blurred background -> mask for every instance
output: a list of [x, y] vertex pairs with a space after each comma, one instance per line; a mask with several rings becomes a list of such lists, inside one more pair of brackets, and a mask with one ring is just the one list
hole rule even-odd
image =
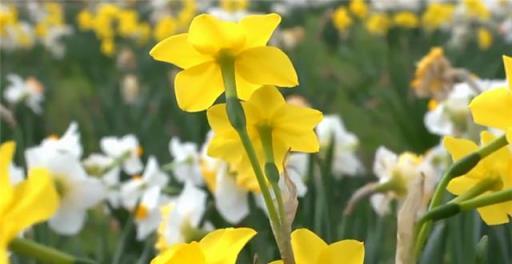
[[[422, 154], [439, 144], [440, 135], [427, 130], [424, 118], [432, 98], [419, 98], [410, 84], [415, 78], [416, 64], [435, 47], [442, 47], [446, 58], [454, 68], [464, 69], [477, 79], [505, 79], [501, 56], [509, 53], [512, 46], [512, 1], [502, 0], [418, 1], [414, 0], [336, 1], [323, 0], [251, 1], [166, 0], [70, 1], [4, 1], [0, 4], [0, 80], [2, 116], [0, 131], [1, 141], [13, 140], [17, 142], [16, 164], [24, 165], [23, 149], [36, 145], [51, 135], [61, 135], [72, 121], [78, 122], [84, 153], [98, 152], [101, 137], [135, 134], [144, 150], [144, 158], [154, 154], [163, 165], [173, 160], [168, 147], [169, 140], [174, 137], [200, 145], [204, 143], [209, 127], [204, 113], [185, 113], [177, 107], [173, 89], [173, 79], [179, 68], [155, 61], [149, 55], [149, 50], [159, 41], [173, 34], [187, 31], [191, 19], [198, 13], [211, 13], [227, 20], [237, 21], [246, 14], [276, 12], [284, 19], [270, 42], [285, 51], [291, 59], [299, 76], [300, 85], [293, 89], [282, 90], [285, 95], [297, 98], [326, 114], [338, 115], [343, 121], [345, 128], [358, 137], [356, 154], [365, 169], [358, 176], [333, 177], [329, 162], [322, 158], [319, 164], [322, 177], [306, 178], [307, 194], [300, 199], [300, 206], [294, 226], [310, 228], [329, 242], [348, 237], [364, 241], [366, 246], [366, 263], [394, 263], [396, 232], [396, 213], [378, 216], [367, 200], [362, 201], [350, 216], [343, 216], [343, 209], [355, 190], [369, 182], [377, 181], [372, 169], [376, 149], [383, 145], [397, 154], [406, 151]], [[437, 225], [427, 249], [430, 253], [423, 263], [474, 263], [476, 246], [482, 235], [488, 235], [491, 252], [488, 263], [512, 263], [512, 228], [510, 224], [493, 227], [484, 226], [477, 214], [471, 212], [454, 217]], [[108, 221], [95, 216], [78, 237], [62, 237], [43, 230], [36, 238], [48, 244], [107, 263], [121, 229]], [[261, 232], [238, 262], [249, 263], [253, 253], [258, 253], [262, 262], [273, 259], [277, 252], [265, 245], [272, 239], [270, 233]], [[238, 225], [252, 225], [258, 230], [269, 229], [263, 212], [251, 209], [251, 215]], [[125, 263], [136, 263], [129, 258], [140, 255], [144, 248], [144, 243], [133, 242]], [[217, 227], [230, 225], [212, 209], [205, 214]], [[24, 92], [7, 92], [10, 86], [23, 86]]]

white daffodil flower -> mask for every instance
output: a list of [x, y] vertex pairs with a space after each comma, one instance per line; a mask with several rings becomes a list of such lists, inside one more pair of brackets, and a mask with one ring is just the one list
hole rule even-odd
[[29, 149], [25, 152], [28, 168], [33, 168], [40, 167], [48, 169], [55, 181], [60, 199], [60, 205], [58, 211], [49, 221], [49, 226], [56, 232], [63, 235], [75, 235], [80, 231], [84, 224], [86, 217], [87, 209], [91, 208], [105, 198], [105, 189], [99, 180], [88, 176], [78, 159], [69, 153], [61, 152], [53, 152], [42, 146]]
[[130, 134], [120, 138], [114, 137], [106, 137], [101, 139], [100, 144], [102, 151], [107, 155], [117, 161], [121, 161], [122, 167], [125, 172], [130, 175], [133, 175], [141, 172], [143, 168], [142, 162], [140, 158], [143, 154], [143, 150], [139, 143], [137, 139], [134, 135]]
[[353, 176], [357, 175], [364, 171], [362, 164], [355, 154], [355, 152], [359, 143], [357, 137], [352, 133], [347, 131], [340, 117], [336, 115], [326, 115], [317, 127], [317, 132], [320, 142], [321, 152], [325, 153], [334, 142], [333, 150], [332, 171], [333, 175], [338, 178], [344, 175]]
[[94, 153], [84, 160], [82, 162], [88, 174], [99, 177], [105, 188], [107, 193], [106, 198], [110, 205], [114, 208], [118, 208], [121, 202], [120, 191], [120, 173], [121, 169], [120, 166], [116, 166], [115, 161], [113, 158], [100, 154]]
[[400, 202], [405, 198], [408, 188], [414, 178], [422, 176], [425, 176], [424, 193], [427, 197], [431, 192], [433, 183], [437, 178], [434, 170], [431, 166], [427, 160], [427, 162], [421, 157], [409, 152], [404, 152], [399, 156], [384, 147], [379, 147], [376, 153], [373, 171], [379, 179], [380, 191], [372, 195], [370, 199], [372, 205], [375, 211], [381, 216], [389, 213], [390, 208], [389, 203], [396, 198]]
[[49, 150], [53, 152], [65, 153], [69, 154], [78, 159], [80, 159], [83, 152], [83, 148], [80, 142], [80, 134], [78, 129], [78, 125], [76, 122], [72, 122], [67, 129], [64, 134], [60, 137], [55, 136], [51, 136], [45, 139], [41, 143], [41, 147], [45, 149]]
[[183, 190], [177, 199], [170, 202], [162, 208], [162, 221], [158, 229], [159, 238], [157, 244], [157, 248], [160, 250], [170, 247], [178, 243], [186, 242], [193, 238], [199, 232], [201, 219], [206, 209], [206, 201], [207, 195], [205, 191], [196, 187], [190, 182], [186, 182]]
[[30, 77], [24, 80], [18, 75], [12, 74], [8, 74], [7, 78], [9, 85], [5, 89], [3, 95], [7, 102], [14, 105], [23, 102], [36, 114], [41, 114], [42, 112], [41, 104], [44, 99], [44, 87], [36, 78]]
[[[285, 167], [286, 172], [291, 181], [293, 182], [296, 188], [297, 196], [302, 198], [307, 192], [307, 186], [305, 183], [305, 177], [306, 179], [310, 155], [306, 153], [292, 153], [288, 155]], [[280, 186], [284, 188], [284, 182], [282, 181], [283, 177], [281, 175], [280, 182]]]
[[138, 201], [149, 188], [156, 186], [162, 189], [167, 185], [168, 181], [168, 175], [161, 171], [158, 162], [154, 156], [150, 156], [146, 165], [146, 167], [142, 176], [136, 176], [129, 180], [123, 183], [120, 190], [121, 196], [121, 202], [124, 208], [130, 209], [134, 207]]
[[182, 142], [177, 138], [172, 138], [169, 144], [169, 150], [174, 159], [173, 164], [173, 171], [177, 181], [181, 183], [189, 181], [200, 187], [203, 183], [203, 181], [199, 164], [199, 154], [197, 145], [195, 143], [187, 142]]
[[[431, 133], [442, 136], [470, 137], [470, 138], [478, 136], [481, 129], [473, 122], [471, 116], [469, 108], [469, 104], [473, 97], [477, 96], [477, 92], [471, 88], [467, 83], [460, 83], [455, 85], [453, 90], [444, 101], [440, 102], [431, 101], [429, 108], [431, 109], [425, 114], [424, 121], [426, 127]], [[476, 82], [479, 88], [483, 91], [493, 88], [506, 85], [505, 80], [482, 80]]]
[[200, 158], [200, 165], [201, 171], [207, 186], [211, 193], [213, 194], [216, 208], [220, 215], [228, 222], [232, 224], [236, 224], [243, 220], [249, 213], [249, 202], [248, 200], [249, 190], [243, 188], [236, 183], [236, 174], [230, 171], [227, 163], [219, 159], [208, 156], [207, 151], [207, 147], [213, 135], [214, 134], [210, 131], [207, 136], [207, 140], [202, 146]]
[[161, 217], [160, 206], [168, 202], [170, 200], [162, 194], [160, 186], [154, 186], [147, 189], [143, 195], [140, 202], [136, 208], [131, 208], [131, 210], [134, 210], [134, 219], [136, 226], [136, 238], [139, 240], [144, 240], [147, 236], [156, 231], [161, 221]]

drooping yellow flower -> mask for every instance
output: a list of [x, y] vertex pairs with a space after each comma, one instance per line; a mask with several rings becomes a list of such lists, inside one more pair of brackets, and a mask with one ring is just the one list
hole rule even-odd
[[20, 232], [37, 223], [47, 220], [55, 213], [58, 208], [59, 200], [58, 195], [49, 172], [43, 169], [33, 169], [28, 172], [28, 176], [26, 180], [14, 186], [10, 183], [9, 169], [15, 149], [15, 144], [11, 142], [0, 145], [0, 263], [8, 263], [7, 249], [9, 242], [17, 236]]
[[508, 87], [497, 88], [485, 91], [473, 99], [470, 104], [470, 108], [474, 121], [479, 124], [482, 125], [500, 129], [508, 132], [507, 134], [508, 138], [508, 142], [512, 142], [512, 57], [503, 56], [503, 60], [504, 62], [506, 75], [508, 82]]
[[[335, 264], [339, 263], [348, 264], [364, 264], [364, 259], [365, 251], [363, 243], [355, 240], [344, 240], [333, 243], [329, 245], [314, 233], [307, 229], [296, 229], [291, 235], [292, 248], [296, 264]], [[282, 264], [282, 261], [275, 261], [270, 264]]]
[[151, 264], [231, 264], [235, 264], [238, 255], [245, 245], [256, 233], [253, 229], [247, 228], [226, 228], [214, 231], [208, 234], [198, 242], [184, 243], [178, 244], [166, 250], [152, 260]]
[[410, 11], [403, 11], [399, 12], [393, 16], [393, 21], [394, 25], [401, 27], [408, 28], [417, 28], [419, 24], [419, 20], [416, 14]]
[[360, 18], [365, 18], [368, 14], [368, 7], [364, 0], [351, 0], [349, 6], [349, 10], [355, 15]]
[[281, 19], [279, 15], [275, 14], [247, 16], [237, 23], [222, 21], [211, 15], [203, 14], [194, 18], [187, 33], [172, 36], [160, 42], [150, 51], [150, 55], [157, 60], [174, 64], [184, 70], [177, 74], [174, 85], [177, 101], [180, 108], [186, 111], [201, 111], [211, 106], [224, 90], [224, 87], [220, 64], [227, 61], [233, 61], [238, 94], [241, 99], [247, 100], [252, 93], [263, 85], [274, 85], [286, 87], [292, 87], [298, 84], [297, 74], [289, 58], [280, 50], [274, 47], [265, 47], [268, 41]]
[[455, 8], [453, 4], [445, 3], [433, 3], [429, 4], [426, 10], [422, 16], [422, 23], [425, 29], [430, 31], [435, 30], [448, 23], [452, 21]]
[[480, 27], [477, 32], [478, 45], [481, 50], [485, 50], [489, 49], [493, 42], [493, 38], [492, 34], [487, 28], [481, 27]]
[[138, 26], [138, 15], [136, 11], [135, 10], [127, 9], [122, 9], [124, 10], [120, 10], [117, 14], [118, 24], [118, 31], [120, 36], [123, 37], [128, 37], [133, 35], [137, 32]]
[[346, 32], [353, 22], [346, 8], [342, 6], [338, 7], [338, 9], [337, 7], [332, 16], [332, 21], [335, 27], [341, 32]]
[[380, 35], [385, 35], [387, 32], [391, 24], [391, 22], [387, 14], [383, 13], [375, 13], [370, 16], [365, 22], [365, 26], [368, 31], [373, 34]]
[[[466, 174], [451, 180], [447, 188], [450, 192], [456, 195], [461, 195], [465, 193], [477, 184], [486, 184], [489, 188], [484, 194], [498, 191], [508, 189], [512, 187], [512, 179], [511, 175], [512, 169], [512, 153], [510, 149], [506, 148], [502, 148], [486, 157], [478, 163], [479, 164]], [[489, 225], [497, 225], [509, 222], [509, 215], [512, 216], [512, 201], [501, 203], [483, 207], [477, 209], [484, 222]], [[451, 137], [444, 138], [444, 146], [450, 153], [454, 161], [458, 160], [478, 150], [478, 146], [471, 141], [464, 139], [458, 139]], [[485, 130], [481, 135], [482, 145], [486, 145], [495, 139], [495, 136]]]
[[447, 73], [449, 72], [452, 67], [449, 61], [445, 58], [443, 49], [440, 47], [433, 47], [428, 54], [421, 59], [418, 63], [414, 78], [411, 85], [416, 95], [421, 98], [430, 97], [440, 101], [444, 99], [451, 89], [453, 82]]
[[[319, 151], [319, 144], [318, 139], [313, 129], [322, 120], [322, 113], [314, 109], [287, 104], [283, 97], [275, 87], [265, 86], [256, 91], [247, 102], [242, 103], [246, 116], [248, 133], [254, 145], [257, 155], [262, 167], [265, 159], [261, 137], [261, 133], [271, 133], [275, 163], [281, 172], [284, 158], [288, 151], [306, 152], [310, 153]], [[207, 113], [208, 121], [214, 132], [214, 136], [208, 147], [208, 155], [214, 157], [222, 159], [230, 163], [232, 169], [238, 172], [237, 184], [253, 191], [259, 191], [259, 186], [237, 132], [230, 124], [227, 117], [225, 104], [219, 104], [210, 108]]]

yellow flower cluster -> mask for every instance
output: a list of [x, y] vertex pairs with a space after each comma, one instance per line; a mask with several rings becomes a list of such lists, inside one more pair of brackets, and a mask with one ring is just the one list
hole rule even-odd
[[50, 27], [57, 26], [61, 26], [65, 23], [63, 7], [59, 3], [52, 2], [48, 3], [45, 3], [43, 7], [47, 15], [36, 24], [35, 32], [38, 37], [45, 37], [48, 33]]
[[138, 43], [143, 44], [148, 41], [151, 33], [151, 26], [146, 22], [140, 21], [139, 16], [137, 11], [133, 9], [123, 8], [113, 4], [109, 4], [105, 3], [98, 6], [96, 12], [94, 13], [87, 9], [81, 10], [77, 16], [77, 22], [81, 30], [85, 31], [92, 30], [101, 42], [101, 50], [103, 54], [110, 56], [114, 54], [116, 50], [115, 38], [118, 37], [135, 39]]
[[453, 19], [453, 15], [455, 10], [455, 6], [451, 4], [447, 3], [431, 3], [426, 9], [421, 18], [423, 26], [427, 31], [431, 31], [436, 30], [440, 28], [448, 23]]

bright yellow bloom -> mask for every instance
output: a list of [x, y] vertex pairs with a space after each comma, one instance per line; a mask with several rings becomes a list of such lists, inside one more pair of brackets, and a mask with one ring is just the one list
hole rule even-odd
[[361, 18], [365, 18], [368, 14], [368, 7], [364, 0], [351, 0], [349, 6], [349, 10], [358, 17]]
[[486, 7], [485, 3], [481, 0], [464, 0], [464, 4], [467, 10], [468, 15], [473, 18], [476, 18], [480, 20], [485, 21], [489, 19], [491, 15], [491, 14], [490, 10]]
[[397, 26], [407, 28], [417, 28], [419, 24], [419, 20], [416, 14], [412, 12], [408, 11], [401, 11], [393, 16], [393, 23]]
[[3, 34], [5, 31], [7, 26], [13, 25], [17, 23], [18, 18], [17, 15], [18, 15], [16, 7], [14, 5], [8, 6], [10, 7], [3, 9], [5, 8], [0, 9], [0, 34]]
[[429, 4], [426, 10], [423, 14], [422, 19], [422, 23], [424, 27], [428, 30], [435, 30], [448, 23], [452, 21], [455, 8], [453, 4], [443, 3], [433, 3]]
[[508, 82], [508, 87], [497, 88], [486, 91], [474, 98], [470, 105], [470, 109], [472, 113], [475, 122], [481, 125], [497, 128], [507, 131], [508, 141], [512, 142], [512, 57], [503, 56], [506, 74]]
[[204, 110], [211, 106], [224, 90], [223, 80], [220, 65], [222, 61], [230, 60], [234, 61], [238, 97], [245, 100], [249, 98], [253, 92], [263, 85], [272, 85], [288, 87], [292, 87], [298, 84], [297, 74], [289, 58], [280, 50], [274, 47], [265, 47], [276, 27], [280, 23], [281, 17], [276, 14], [246, 16], [238, 23], [222, 21], [211, 15], [203, 14], [194, 18], [189, 29], [189, 33], [174, 35], [160, 42], [150, 51], [150, 55], [157, 60], [174, 64], [184, 70], [177, 74], [174, 86], [178, 104], [185, 111], [199, 111]]
[[373, 14], [366, 20], [365, 24], [366, 28], [370, 33], [378, 35], [385, 35], [387, 32], [391, 24], [389, 17], [384, 13], [375, 13], [377, 14]]
[[338, 9], [337, 7], [332, 16], [332, 21], [335, 27], [341, 32], [346, 32], [348, 28], [352, 25], [352, 19], [349, 14], [346, 8], [342, 6], [338, 7]]
[[[296, 264], [335, 264], [339, 263], [348, 264], [360, 264], [364, 263], [364, 258], [365, 252], [363, 243], [355, 240], [344, 240], [333, 243], [329, 245], [314, 233], [307, 229], [296, 229], [291, 235], [291, 242]], [[282, 264], [282, 261], [275, 261], [270, 264]]]
[[117, 13], [118, 25], [118, 31], [120, 36], [124, 37], [128, 37], [133, 35], [137, 32], [138, 26], [138, 15], [136, 11], [128, 9], [124, 9]]
[[487, 28], [481, 27], [480, 27], [477, 32], [478, 41], [478, 45], [481, 50], [486, 50], [491, 46], [493, 42], [493, 38], [492, 34]]
[[[262, 167], [265, 159], [260, 133], [265, 130], [271, 134], [275, 162], [281, 172], [282, 166], [287, 151], [309, 152], [316, 152], [320, 149], [318, 139], [313, 129], [322, 120], [322, 113], [314, 109], [287, 104], [283, 97], [275, 87], [265, 86], [256, 91], [247, 102], [242, 103], [246, 117], [249, 136], [254, 144], [255, 150]], [[208, 147], [208, 155], [222, 159], [230, 163], [232, 169], [238, 172], [237, 184], [253, 191], [259, 191], [259, 186], [237, 132], [230, 124], [227, 117], [225, 104], [219, 104], [210, 108], [207, 113], [208, 121], [214, 132], [214, 136]]]
[[[502, 148], [486, 157], [478, 163], [479, 164], [466, 174], [462, 176], [452, 179], [448, 185], [447, 190], [456, 195], [462, 195], [476, 185], [486, 181], [489, 185], [489, 190], [483, 194], [499, 191], [512, 188], [512, 178], [510, 173], [512, 172], [512, 153], [510, 149], [506, 148]], [[509, 215], [512, 216], [512, 201], [501, 203], [483, 207], [477, 209], [484, 222], [489, 225], [495, 225], [509, 222]], [[471, 141], [464, 139], [458, 139], [447, 136], [444, 140], [444, 146], [450, 153], [454, 161], [458, 160], [478, 150], [478, 146]], [[482, 145], [487, 145], [496, 138], [491, 133], [484, 131], [481, 135]]]
[[33, 169], [28, 172], [28, 176], [26, 180], [14, 186], [10, 183], [9, 169], [15, 149], [15, 144], [11, 142], [0, 145], [0, 263], [8, 263], [7, 249], [8, 243], [21, 232], [34, 224], [47, 220], [55, 213], [59, 205], [59, 198], [51, 177], [48, 171], [41, 169]]
[[92, 29], [94, 25], [94, 18], [93, 14], [89, 11], [85, 9], [79, 12], [77, 16], [77, 22], [80, 30], [84, 30], [83, 31]]
[[152, 260], [151, 264], [231, 264], [235, 264], [238, 255], [245, 245], [256, 233], [253, 229], [247, 228], [226, 228], [216, 230], [208, 234], [198, 242], [184, 243], [178, 244], [163, 252]]

